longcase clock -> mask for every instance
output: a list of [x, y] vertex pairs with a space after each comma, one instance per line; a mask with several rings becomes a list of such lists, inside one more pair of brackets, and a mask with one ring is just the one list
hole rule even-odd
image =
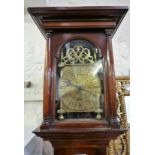
[[112, 7], [56, 7], [28, 8], [28, 10], [36, 24], [46, 40], [45, 62], [44, 77], [43, 121], [39, 128], [34, 131], [35, 134], [45, 140], [49, 140], [54, 148], [54, 155], [106, 155], [106, 148], [110, 140], [115, 138], [126, 131], [126, 129], [120, 127], [120, 123], [117, 114], [116, 90], [115, 79], [114, 63], [112, 45], [112, 38], [128, 10], [128, 7]]

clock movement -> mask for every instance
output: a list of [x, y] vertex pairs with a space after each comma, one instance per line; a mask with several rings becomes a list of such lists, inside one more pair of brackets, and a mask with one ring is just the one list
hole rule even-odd
[[33, 132], [38, 136], [51, 142], [54, 148], [54, 155], [103, 155], [107, 154], [106, 149], [110, 140], [115, 138], [121, 134], [126, 132], [128, 130], [120, 126], [119, 118], [117, 114], [116, 87], [115, 80], [114, 62], [112, 44], [112, 38], [128, 10], [128, 7], [115, 7], [110, 6], [106, 7], [45, 7], [27, 8], [30, 14], [46, 40], [45, 65], [44, 73], [43, 116], [43, 123]]

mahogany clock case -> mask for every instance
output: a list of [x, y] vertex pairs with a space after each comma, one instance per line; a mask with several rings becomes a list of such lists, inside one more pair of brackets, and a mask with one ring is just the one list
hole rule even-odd
[[[101, 126], [103, 127], [108, 126], [108, 122], [105, 120], [109, 118], [108, 114], [108, 102], [106, 102], [106, 89], [104, 92], [105, 97], [104, 101], [104, 113], [103, 120], [87, 119], [81, 120], [83, 119], [77, 119], [75, 120], [71, 119], [60, 121], [60, 120], [56, 118], [57, 117], [56, 102], [56, 96], [57, 92], [56, 91], [57, 83], [57, 79], [58, 61], [61, 55], [60, 50], [61, 52], [62, 47], [68, 42], [72, 41], [73, 40], [77, 40], [81, 39], [82, 40], [86, 40], [94, 44], [101, 52], [100, 58], [102, 62], [103, 66], [105, 64], [104, 59], [106, 55], [106, 37], [103, 31], [102, 33], [100, 32], [72, 32], [70, 33], [54, 32], [51, 37], [51, 41], [50, 44], [52, 51], [52, 55], [50, 55], [50, 59], [53, 60], [54, 64], [53, 65], [53, 72], [55, 79], [54, 77], [54, 81], [53, 85], [55, 86], [52, 91], [53, 91], [53, 94], [55, 94], [52, 98], [52, 102], [54, 102], [50, 104], [54, 106], [51, 107], [52, 110], [54, 107], [55, 111], [56, 112], [52, 112], [55, 114], [55, 119], [54, 124], [55, 127], [65, 127], [65, 123], [67, 126], [68, 127], [75, 127], [73, 128], [79, 127], [80, 123], [81, 125], [81, 127], [91, 126], [93, 126], [94, 128], [96, 123], [96, 127]], [[105, 87], [106, 83], [103, 83], [103, 87]], [[104, 74], [106, 74], [104, 70]], [[102, 81], [106, 82], [105, 80]], [[72, 124], [75, 123], [74, 125]]]
[[[83, 120], [85, 121], [76, 120], [77, 128], [82, 122], [82, 126], [92, 126], [92, 124], [94, 128], [96, 123], [96, 127], [108, 127], [110, 122], [113, 122], [117, 124], [116, 111], [116, 98], [113, 96], [116, 94], [115, 85], [115, 81], [114, 66], [112, 48], [112, 44], [111, 40], [118, 27], [125, 15], [129, 7], [110, 7], [105, 6], [106, 7], [60, 7], [54, 8], [50, 7], [42, 8], [28, 8], [28, 10], [38, 27], [43, 34], [47, 41], [47, 51], [45, 61], [44, 86], [44, 95], [43, 118], [43, 123], [41, 128], [60, 127], [65, 127], [66, 123], [65, 121], [60, 121], [56, 119], [56, 86], [57, 61], [59, 58], [61, 49], [64, 44], [71, 40], [80, 39], [87, 40], [92, 43], [101, 50], [102, 63], [104, 69], [103, 73], [103, 77], [104, 85], [103, 83], [104, 93], [104, 115], [102, 121], [98, 120], [93, 121]], [[71, 123], [67, 122], [67, 127], [71, 126], [75, 121], [71, 121]], [[107, 55], [107, 49], [110, 51]], [[51, 78], [49, 80], [49, 73]]]
[[[43, 113], [43, 122], [39, 128], [34, 131], [35, 134], [40, 137], [51, 142], [54, 148], [55, 155], [64, 154], [68, 155], [79, 154], [84, 154], [93, 155], [106, 154], [106, 149], [111, 139], [114, 139], [121, 134], [128, 130], [124, 128], [121, 128], [117, 113], [116, 87], [114, 63], [112, 43], [112, 38], [128, 10], [128, 7], [122, 6], [106, 6], [102, 7], [58, 7], [54, 8], [50, 7], [44, 8], [28, 8], [28, 10], [43, 35], [46, 39], [45, 65], [44, 74], [44, 90]], [[102, 80], [102, 93], [104, 94], [103, 105], [103, 112], [101, 115], [101, 119], [83, 118], [66, 119], [60, 120], [57, 114], [57, 80], [58, 66], [61, 55], [61, 51], [65, 44], [74, 40], [85, 40], [93, 44], [98, 49], [100, 49], [100, 59], [102, 62], [103, 69]]]

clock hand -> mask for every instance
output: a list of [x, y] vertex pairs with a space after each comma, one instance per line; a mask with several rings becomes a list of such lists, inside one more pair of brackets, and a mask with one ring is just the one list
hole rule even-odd
[[79, 90], [79, 86], [77, 85], [72, 84], [70, 80], [64, 80], [63, 82], [67, 84], [67, 87], [69, 85], [73, 86]]
[[81, 90], [92, 93], [94, 96], [98, 96], [96, 94], [91, 91], [86, 89], [81, 86], [76, 85], [72, 84], [70, 80], [66, 80], [62, 82], [67, 83], [65, 84], [73, 86], [78, 89], [79, 92]]
[[74, 86], [77, 90], [79, 95], [77, 96], [79, 96], [78, 99], [78, 100], [82, 100], [83, 98], [82, 96], [82, 92], [80, 90], [80, 86], [79, 86], [72, 84], [70, 80], [63, 80], [65, 81], [62, 81], [68, 85]]

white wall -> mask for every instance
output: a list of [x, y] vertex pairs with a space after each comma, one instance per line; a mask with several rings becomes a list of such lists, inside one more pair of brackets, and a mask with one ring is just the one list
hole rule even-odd
[[[28, 88], [25, 88], [24, 94], [25, 114], [25, 146], [33, 136], [32, 131], [41, 124], [42, 118], [42, 113], [43, 83], [43, 66], [44, 62], [45, 44], [45, 40], [32, 20], [25, 10], [24, 22], [25, 28], [24, 26], [25, 33], [24, 37], [25, 39], [25, 45], [24, 50], [25, 48], [24, 63], [25, 66], [24, 71], [24, 75], [25, 81], [32, 81], [32, 87]], [[115, 63], [116, 75], [129, 75], [129, 56], [130, 48], [129, 50], [130, 45], [129, 38], [129, 11], [119, 28], [113, 39], [113, 43], [114, 55]], [[73, 6], [96, 5], [129, 5], [129, 0], [96, 0], [98, 1], [90, 0], [74, 0], [76, 1], [70, 0], [61, 0], [61, 4], [59, 0], [48, 0], [44, 1], [40, 0], [33, 0], [33, 2], [29, 0], [25, 0], [25, 7], [30, 6], [40, 6], [44, 5], [53, 6]], [[129, 112], [129, 107], [128, 110]]]
[[33, 136], [32, 131], [40, 125], [42, 121], [42, 111], [43, 87], [43, 68], [44, 58], [45, 44], [45, 40], [34, 23], [32, 22], [25, 22], [25, 33], [24, 38], [25, 36], [24, 43], [24, 52], [25, 50], [24, 57], [24, 80], [27, 81], [31, 81], [32, 85], [30, 88], [25, 88], [24, 91], [24, 130], [25, 136], [24, 134], [24, 139], [25, 145], [30, 141]]

